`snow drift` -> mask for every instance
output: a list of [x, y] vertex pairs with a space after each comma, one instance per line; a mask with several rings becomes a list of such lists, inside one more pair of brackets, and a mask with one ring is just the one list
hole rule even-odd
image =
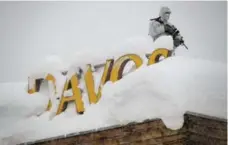
[[[140, 122], [146, 119], [157, 118], [161, 118], [167, 127], [173, 129], [179, 129], [183, 124], [183, 114], [187, 111], [202, 113], [208, 115], [226, 118], [226, 64], [186, 57], [176, 56], [164, 60], [156, 64], [149, 66], [143, 66], [114, 83], [109, 82], [104, 86], [102, 98], [97, 104], [92, 105], [86, 104], [85, 113], [81, 115], [76, 114], [74, 104], [69, 104], [66, 111], [50, 120], [49, 118], [50, 112], [43, 113], [40, 117], [26, 115], [34, 113], [34, 109], [39, 108], [36, 113], [45, 108], [47, 103], [47, 99], [44, 95], [38, 96], [29, 96], [22, 88], [26, 86], [26, 83], [15, 83], [1, 84], [0, 91], [3, 92], [6, 100], [1, 100], [0, 108], [7, 108], [7, 113], [3, 114], [5, 111], [1, 110], [3, 121], [1, 121], [0, 137], [2, 138], [2, 143], [11, 144], [56, 136], [69, 133], [82, 131], [119, 124], [124, 124], [135, 121]], [[83, 96], [84, 100], [87, 96], [85, 93]], [[18, 88], [12, 91], [11, 88]], [[97, 73], [95, 77], [101, 75]], [[19, 109], [9, 109], [11, 108], [21, 108]]]

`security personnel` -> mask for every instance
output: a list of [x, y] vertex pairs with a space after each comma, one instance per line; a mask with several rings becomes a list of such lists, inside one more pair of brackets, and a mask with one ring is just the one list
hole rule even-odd
[[149, 32], [148, 36], [149, 34], [152, 38], [154, 42], [157, 38], [158, 38], [162, 36], [172, 36], [173, 40], [174, 47], [174, 51], [180, 44], [184, 43], [183, 38], [180, 34], [176, 27], [173, 25], [168, 21], [170, 17], [171, 11], [168, 7], [161, 7], [159, 15], [159, 17], [152, 19], [150, 19]]

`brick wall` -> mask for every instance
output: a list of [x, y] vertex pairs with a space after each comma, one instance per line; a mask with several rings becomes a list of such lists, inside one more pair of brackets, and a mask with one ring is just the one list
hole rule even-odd
[[93, 130], [85, 132], [75, 133], [48, 139], [28, 143], [26, 144], [45, 145], [226, 145], [227, 141], [227, 120], [206, 116], [199, 114], [195, 114], [189, 112], [185, 114], [185, 121], [184, 125], [181, 129], [177, 130], [171, 130], [165, 127], [161, 119], [157, 119], [151, 120], [147, 120], [141, 123], [131, 123], [127, 125], [123, 126], [115, 126], [107, 128], [102, 128], [97, 131]]

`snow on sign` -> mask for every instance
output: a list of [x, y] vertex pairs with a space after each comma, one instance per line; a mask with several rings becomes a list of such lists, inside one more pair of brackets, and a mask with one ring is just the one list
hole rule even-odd
[[[64, 111], [66, 107], [69, 102], [74, 102], [76, 109], [77, 113], [82, 114], [85, 110], [85, 106], [82, 97], [82, 93], [88, 92], [87, 93], [89, 104], [96, 104], [102, 96], [102, 89], [107, 81], [115, 82], [119, 80], [123, 77], [124, 73], [124, 68], [126, 68], [128, 62], [134, 62], [134, 68], [136, 69], [143, 65], [146, 60], [146, 65], [150, 65], [159, 62], [160, 58], [162, 57], [166, 58], [171, 56], [172, 52], [171, 50], [164, 48], [160, 48], [155, 50], [154, 50], [152, 54], [146, 54], [145, 60], [137, 54], [127, 54], [122, 56], [115, 61], [112, 59], [107, 59], [105, 64], [100, 66], [88, 64], [84, 69], [77, 67], [72, 67], [64, 73], [62, 72], [54, 72], [38, 73], [34, 75], [29, 76], [28, 87], [28, 93], [31, 94], [39, 92], [39, 85], [42, 83], [37, 83], [38, 80], [44, 80], [48, 81], [49, 99], [48, 105], [46, 110], [48, 111], [52, 109], [55, 110], [55, 114], [57, 115]], [[93, 72], [96, 72], [97, 67], [98, 68], [102, 66], [103, 68], [104, 66], [102, 76], [97, 90], [95, 86], [96, 85], [94, 75], [93, 77]], [[85, 89], [79, 85], [83, 83], [85, 84]]]

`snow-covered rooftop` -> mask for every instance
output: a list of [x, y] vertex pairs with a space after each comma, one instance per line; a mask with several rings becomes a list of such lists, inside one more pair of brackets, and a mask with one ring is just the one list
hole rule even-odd
[[[71, 133], [111, 126], [113, 125], [126, 124], [133, 121], [139, 122], [146, 119], [161, 118], [167, 127], [173, 129], [181, 128], [183, 124], [183, 114], [187, 111], [195, 112], [222, 118], [226, 118], [227, 111], [226, 110], [227, 97], [226, 92], [226, 65], [222, 63], [181, 56], [174, 56], [166, 59], [158, 63], [148, 66], [145, 65], [123, 77], [122, 79], [114, 83], [108, 82], [104, 85], [102, 96], [100, 101], [96, 104], [90, 105], [86, 94], [83, 95], [83, 100], [85, 104], [85, 111], [83, 115], [76, 114], [74, 104], [69, 104], [67, 110], [59, 115], [54, 117], [51, 111], [42, 113], [46, 108], [48, 100], [48, 93], [47, 84], [42, 85], [41, 92], [29, 95], [26, 91], [27, 87], [27, 82], [17, 83], [5, 83], [0, 85], [0, 91], [4, 97], [0, 97], [1, 118], [0, 123], [1, 127], [0, 132], [1, 141], [5, 143], [13, 142], [16, 143], [29, 141]], [[101, 73], [94, 73], [95, 78], [100, 79]], [[35, 116], [39, 113], [39, 117]]]

